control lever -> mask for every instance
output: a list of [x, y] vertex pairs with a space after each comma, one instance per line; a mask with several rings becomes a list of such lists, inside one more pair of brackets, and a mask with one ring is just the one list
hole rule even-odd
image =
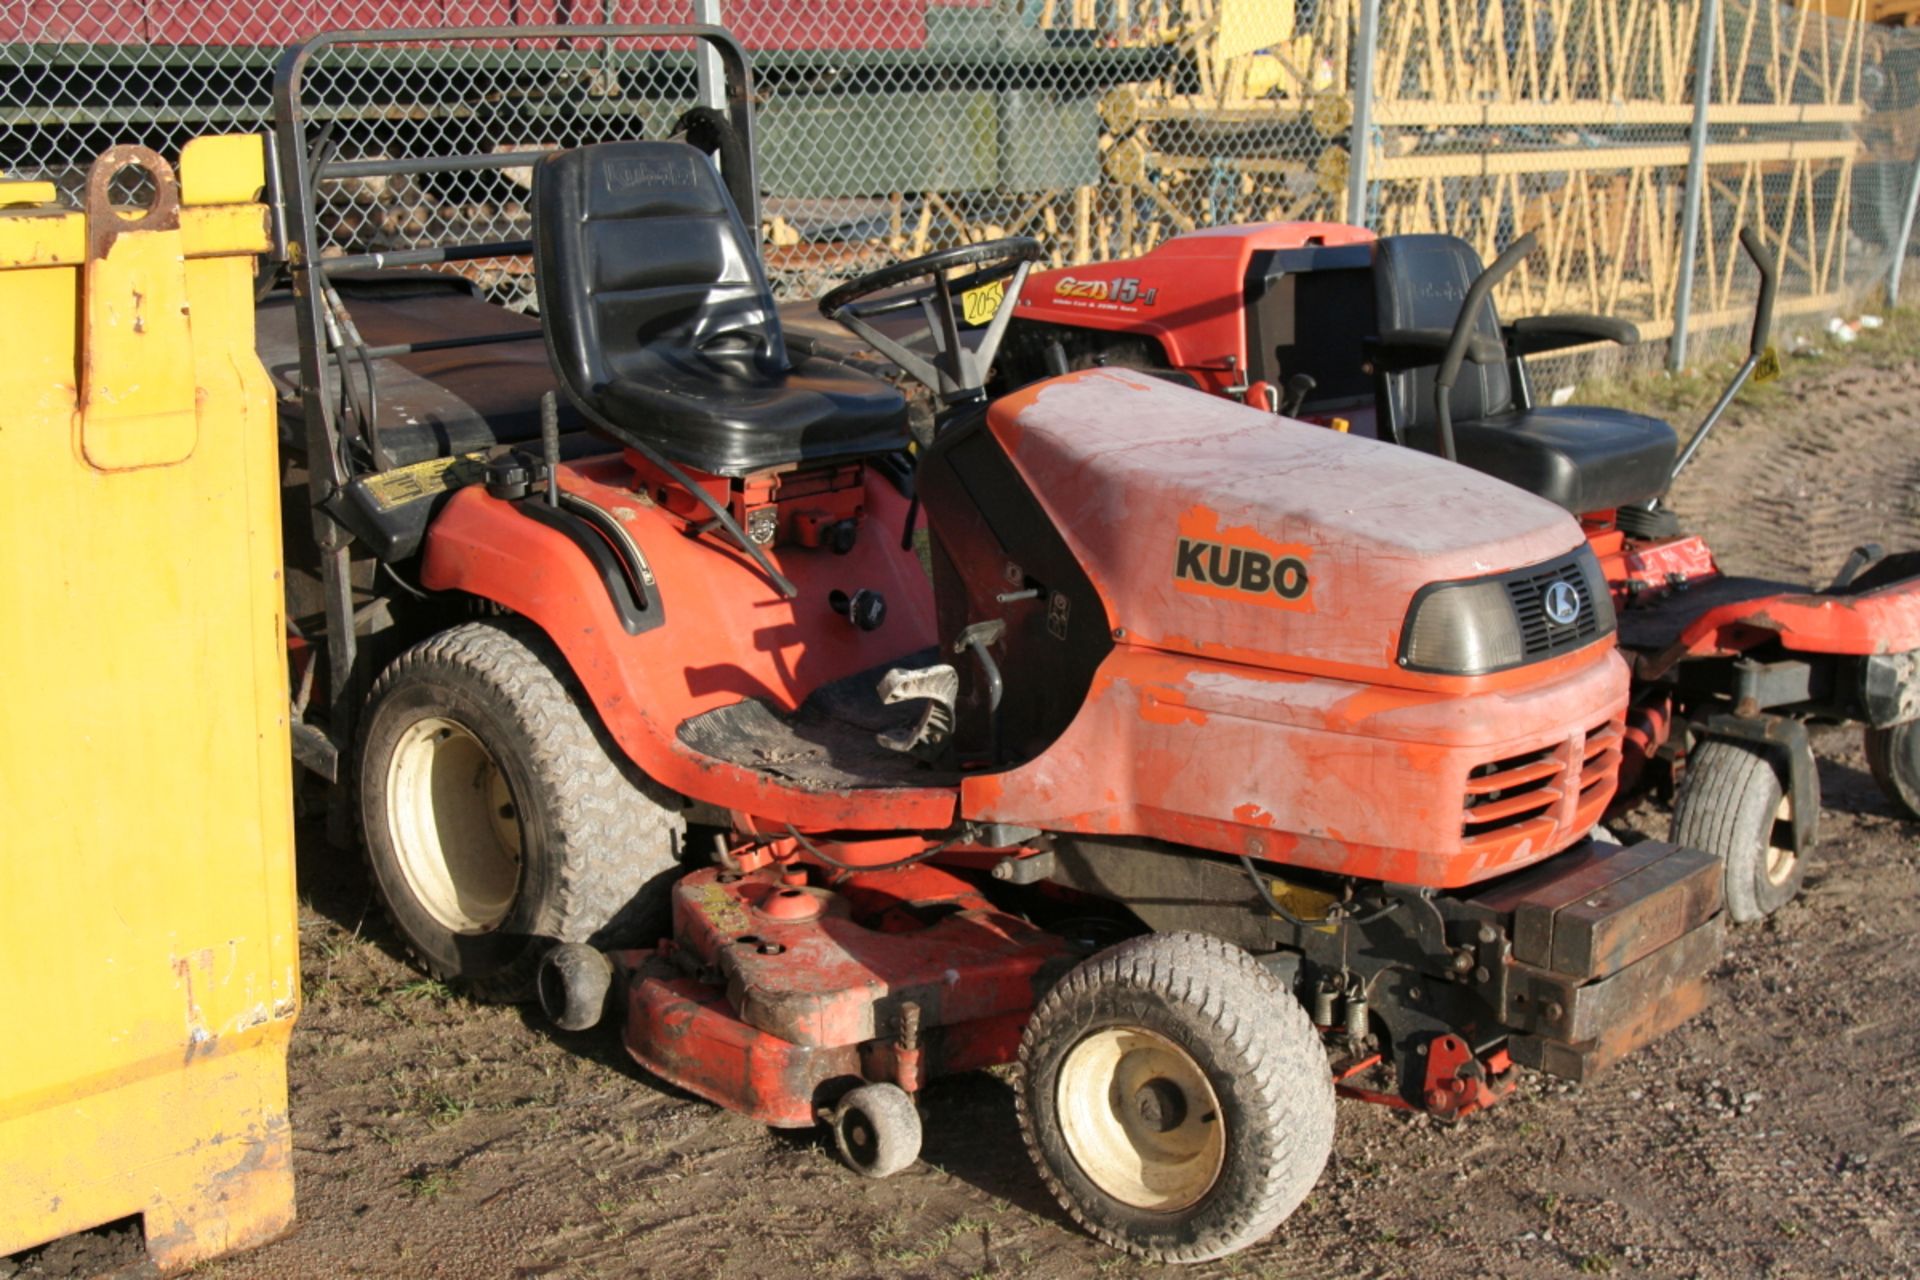
[[1279, 409], [1280, 416], [1291, 417], [1295, 416], [1303, 406], [1305, 399], [1317, 388], [1317, 380], [1309, 374], [1302, 372], [1291, 375], [1286, 381], [1286, 392]]
[[1766, 360], [1770, 363], [1772, 375], [1779, 373], [1768, 346], [1778, 281], [1778, 257], [1768, 250], [1759, 233], [1749, 226], [1741, 228], [1739, 242], [1760, 276], [1760, 285], [1751, 332], [1748, 355], [1707, 415], [1680, 453], [1669, 472], [1661, 492], [1665, 494], [1697, 453], [1742, 388]]
[[546, 497], [549, 506], [557, 509], [560, 504], [558, 469], [560, 459], [557, 400], [554, 391], [547, 391], [542, 396], [540, 403], [540, 423], [542, 447], [546, 469]]
[[1884, 547], [1877, 542], [1870, 542], [1854, 548], [1833, 581], [1826, 589], [1827, 594], [1840, 593], [1849, 588], [1860, 572], [1884, 559], [1886, 555]]
[[1537, 243], [1537, 232], [1528, 232], [1508, 246], [1469, 286], [1450, 335], [1443, 357], [1434, 377], [1436, 433], [1441, 455], [1449, 462], [1458, 461], [1453, 432], [1451, 412], [1452, 389], [1473, 342], [1487, 296], [1496, 285], [1533, 251]]
[[961, 633], [953, 645], [953, 652], [958, 655], [971, 651], [979, 663], [987, 683], [992, 761], [996, 766], [1002, 758], [1000, 712], [1004, 691], [1004, 682], [999, 668], [987, 647], [1000, 641], [1005, 636], [1006, 626], [1004, 620], [996, 618], [970, 624]]

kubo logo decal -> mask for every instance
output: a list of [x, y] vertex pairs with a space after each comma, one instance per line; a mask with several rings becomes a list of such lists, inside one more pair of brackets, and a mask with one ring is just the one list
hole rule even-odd
[[1297, 600], [1306, 594], [1309, 583], [1308, 566], [1297, 557], [1286, 556], [1275, 558], [1257, 550], [1182, 538], [1178, 544], [1175, 580], [1205, 584], [1255, 594], [1274, 593], [1284, 600]]
[[1172, 582], [1176, 591], [1235, 602], [1296, 611], [1314, 611], [1313, 549], [1308, 544], [1275, 540], [1250, 525], [1233, 523], [1205, 505], [1183, 512], [1175, 531]]

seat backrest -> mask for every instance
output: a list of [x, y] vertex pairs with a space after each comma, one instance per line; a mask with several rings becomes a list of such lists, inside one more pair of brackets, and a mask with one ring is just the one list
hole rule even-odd
[[[1453, 329], [1469, 287], [1482, 271], [1481, 259], [1470, 243], [1451, 235], [1423, 234], [1385, 237], [1375, 243], [1373, 270], [1379, 329]], [[1482, 365], [1466, 362], [1462, 366], [1450, 398], [1450, 413], [1455, 423], [1485, 417], [1514, 407], [1510, 372], [1504, 363]], [[1435, 367], [1384, 375], [1386, 408], [1399, 431], [1434, 429], [1437, 417], [1434, 399]], [[1502, 341], [1498, 317], [1490, 297], [1476, 320], [1476, 332], [1497, 342]]]
[[718, 174], [704, 154], [683, 142], [638, 141], [597, 144], [548, 154], [538, 162], [532, 191], [537, 291], [556, 369], [576, 397], [592, 404], [599, 388], [617, 376], [640, 376], [643, 360], [702, 361], [750, 378], [786, 373], [790, 360], [756, 247]]

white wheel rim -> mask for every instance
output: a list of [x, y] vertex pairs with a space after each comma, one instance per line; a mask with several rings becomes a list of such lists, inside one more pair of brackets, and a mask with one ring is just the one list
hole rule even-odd
[[1773, 822], [1768, 829], [1768, 844], [1765, 852], [1764, 873], [1769, 883], [1777, 886], [1784, 883], [1791, 875], [1797, 859], [1795, 851], [1791, 848], [1772, 843], [1773, 832], [1779, 823], [1791, 821], [1791, 797], [1783, 796], [1776, 809]]
[[386, 793], [386, 818], [399, 866], [416, 901], [443, 926], [459, 934], [483, 933], [495, 927], [507, 914], [517, 895], [524, 841], [517, 806], [505, 775], [486, 746], [465, 726], [444, 717], [428, 717], [405, 729], [389, 760]]
[[1060, 1071], [1055, 1098], [1066, 1147], [1079, 1167], [1101, 1191], [1133, 1208], [1173, 1213], [1196, 1204], [1217, 1183], [1225, 1159], [1225, 1124], [1216, 1095], [1202, 1068], [1185, 1050], [1161, 1035], [1139, 1027], [1108, 1027], [1090, 1033], [1068, 1052]]

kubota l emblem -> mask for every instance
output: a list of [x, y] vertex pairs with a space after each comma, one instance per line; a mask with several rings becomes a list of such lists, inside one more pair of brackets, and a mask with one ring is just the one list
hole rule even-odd
[[1307, 547], [1278, 543], [1247, 527], [1223, 527], [1217, 514], [1205, 508], [1194, 508], [1181, 518], [1174, 559], [1174, 584], [1177, 590], [1245, 603], [1299, 610], [1313, 609]]
[[1578, 595], [1568, 583], [1560, 581], [1551, 584], [1545, 594], [1543, 604], [1547, 617], [1555, 624], [1564, 626], [1573, 624], [1579, 616], [1580, 606]]

